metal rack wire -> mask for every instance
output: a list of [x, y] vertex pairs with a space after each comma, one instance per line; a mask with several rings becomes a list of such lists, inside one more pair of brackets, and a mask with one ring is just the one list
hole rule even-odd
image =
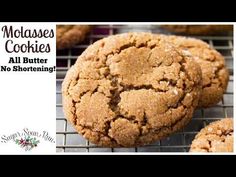
[[77, 45], [71, 49], [61, 50], [63, 51], [57, 51], [57, 65], [56, 96], [57, 100], [56, 109], [56, 114], [57, 130], [56, 134], [57, 142], [56, 144], [57, 152], [188, 152], [191, 142], [200, 129], [212, 122], [227, 117], [233, 117], [233, 39], [232, 35], [222, 36], [193, 36], [204, 40], [216, 49], [225, 57], [227, 66], [230, 72], [230, 78], [228, 87], [223, 97], [221, 102], [214, 106], [206, 109], [199, 109], [195, 111], [192, 121], [183, 130], [176, 133], [167, 138], [150, 145], [133, 148], [102, 148], [90, 143], [78, 134], [65, 118], [62, 111], [61, 94], [61, 84], [67, 71], [74, 63], [77, 58], [89, 44], [90, 44], [101, 38], [114, 34], [131, 31], [147, 31], [155, 33], [168, 33], [160, 29], [158, 25], [133, 26], [121, 25], [101, 25], [95, 27], [91, 33], [82, 44]]

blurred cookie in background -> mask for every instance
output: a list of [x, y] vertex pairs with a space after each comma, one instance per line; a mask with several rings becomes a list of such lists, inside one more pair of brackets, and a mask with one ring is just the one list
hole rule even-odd
[[92, 27], [93, 26], [87, 25], [57, 25], [56, 32], [56, 45], [58, 50], [72, 47], [77, 44], [83, 41], [88, 33], [91, 31]]
[[229, 33], [233, 31], [233, 25], [161, 25], [162, 28], [167, 30], [170, 32], [177, 34], [181, 34], [196, 35], [216, 35]]

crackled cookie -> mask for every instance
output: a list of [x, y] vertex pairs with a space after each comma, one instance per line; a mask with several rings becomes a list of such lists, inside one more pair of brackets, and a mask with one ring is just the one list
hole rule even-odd
[[203, 87], [202, 94], [200, 98], [198, 107], [208, 107], [218, 103], [222, 98], [225, 90], [226, 90], [229, 78], [229, 73], [225, 65], [225, 60], [223, 56], [218, 52], [214, 49], [212, 48], [206, 43], [198, 39], [182, 37], [178, 36], [167, 36], [163, 35], [162, 37], [167, 39], [167, 41], [171, 42], [178, 47], [182, 49], [185, 54], [191, 56], [200, 66], [202, 71]]
[[233, 25], [163, 25], [161, 26], [171, 32], [178, 34], [182, 34], [197, 35], [210, 35], [223, 34], [221, 33], [225, 34], [225, 33], [233, 31]]
[[98, 41], [88, 47], [79, 57], [74, 65], [69, 70], [63, 82], [62, 88], [63, 98], [63, 107], [66, 118], [73, 124], [77, 131], [90, 141], [101, 146], [112, 147], [133, 147], [148, 144], [167, 136], [172, 133], [182, 128], [191, 120], [193, 112], [198, 103], [201, 91], [201, 70], [199, 65], [183, 54], [179, 49], [164, 41], [160, 40], [160, 36], [149, 33], [126, 33], [118, 35], [114, 35]]
[[234, 132], [233, 127], [233, 119], [231, 118], [224, 118], [223, 120], [217, 121], [214, 122], [202, 129], [196, 136], [192, 143], [190, 150], [190, 152], [233, 152], [233, 141], [234, 137], [233, 132]]
[[62, 49], [69, 48], [73, 46], [78, 43], [83, 41], [88, 33], [90, 32], [91, 28], [91, 26], [87, 25], [57, 25], [56, 32], [56, 43], [57, 49]]

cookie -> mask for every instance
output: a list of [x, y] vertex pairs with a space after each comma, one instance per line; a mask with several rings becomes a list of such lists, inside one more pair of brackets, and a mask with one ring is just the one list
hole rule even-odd
[[196, 136], [192, 143], [190, 150], [190, 152], [233, 152], [233, 141], [234, 137], [233, 132], [234, 134], [233, 125], [233, 119], [231, 118], [224, 118], [223, 120], [217, 121], [214, 122], [202, 129]]
[[178, 36], [167, 36], [163, 35], [163, 39], [164, 37], [170, 42], [171, 42], [178, 47], [182, 49], [185, 54], [191, 56], [200, 66], [202, 71], [203, 87], [201, 98], [200, 98], [198, 107], [208, 107], [217, 104], [222, 98], [225, 90], [226, 90], [229, 78], [229, 73], [225, 65], [225, 60], [223, 56], [218, 52], [214, 49], [212, 48], [206, 43], [198, 39], [182, 37]]
[[56, 45], [57, 49], [63, 49], [72, 47], [77, 44], [83, 41], [88, 33], [90, 32], [91, 28], [91, 26], [87, 25], [57, 25], [56, 32]]
[[108, 147], [130, 147], [139, 146], [151, 143], [161, 139], [182, 128], [191, 120], [193, 112], [197, 105], [201, 91], [201, 70], [199, 65], [186, 56], [176, 47], [160, 39], [160, 36], [149, 33], [123, 33], [125, 34], [114, 35], [100, 40], [89, 46], [78, 58], [75, 64], [68, 71], [62, 85], [63, 105], [63, 109], [66, 117], [74, 126], [78, 132], [91, 142], [98, 145]]
[[199, 35], [210, 35], [223, 34], [234, 31], [233, 30], [233, 25], [164, 25], [160, 26], [167, 30], [174, 33], [179, 34]]

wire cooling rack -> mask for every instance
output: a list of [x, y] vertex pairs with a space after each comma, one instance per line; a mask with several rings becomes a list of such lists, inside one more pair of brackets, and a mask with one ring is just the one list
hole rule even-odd
[[153, 144], [141, 147], [131, 148], [105, 148], [99, 147], [89, 142], [79, 135], [65, 118], [62, 109], [61, 85], [67, 71], [74, 63], [77, 58], [87, 47], [89, 45], [97, 40], [109, 35], [132, 31], [144, 31], [156, 33], [164, 33], [168, 34], [168, 32], [164, 31], [157, 25], [145, 25], [141, 26], [137, 25], [101, 25], [99, 26], [95, 26], [93, 30], [84, 42], [70, 49], [57, 51], [57, 64], [56, 95], [57, 100], [56, 109], [56, 121], [57, 125], [56, 130], [56, 144], [57, 152], [188, 152], [192, 141], [195, 136], [199, 131], [201, 129], [213, 121], [219, 120], [226, 117], [233, 117], [233, 35], [221, 36], [193, 36], [203, 40], [208, 43], [220, 52], [225, 57], [227, 66], [230, 72], [230, 78], [227, 89], [221, 101], [216, 105], [206, 109], [197, 109], [194, 114], [192, 121], [183, 130]]

